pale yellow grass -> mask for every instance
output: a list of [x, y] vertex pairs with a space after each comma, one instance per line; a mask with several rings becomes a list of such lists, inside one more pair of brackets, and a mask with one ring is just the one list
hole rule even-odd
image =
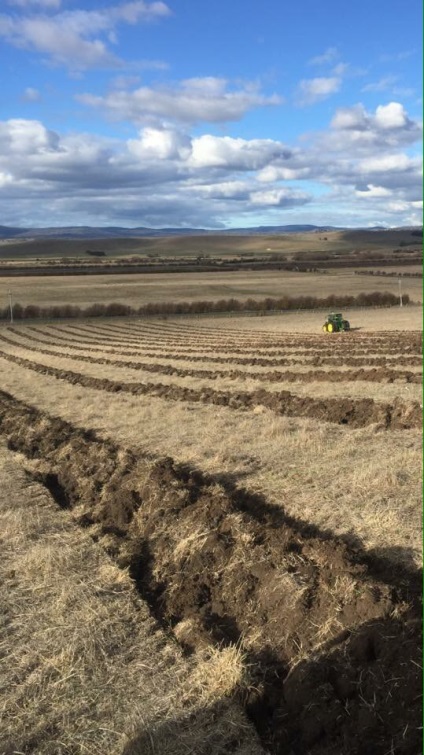
[[[192, 752], [217, 754], [224, 751], [226, 738], [240, 740], [239, 755], [258, 755], [262, 752], [255, 735], [238, 707], [230, 699], [246, 675], [244, 660], [239, 648], [207, 649], [190, 660], [184, 659], [176, 644], [159, 629], [149, 614], [147, 606], [136, 594], [126, 571], [118, 569], [84, 531], [72, 523], [71, 515], [58, 509], [43, 486], [27, 479], [22, 464], [0, 445], [0, 512], [2, 559], [0, 567], [0, 590], [3, 620], [0, 628], [2, 685], [0, 689], [1, 725], [0, 752], [75, 755], [143, 755], [157, 752], [182, 755], [191, 747]], [[205, 749], [208, 740], [217, 744]]]
[[105, 379], [122, 383], [155, 383], [170, 386], [186, 387], [196, 391], [204, 389], [237, 393], [241, 391], [252, 392], [261, 388], [271, 392], [287, 391], [300, 396], [309, 396], [318, 398], [341, 397], [348, 397], [356, 399], [369, 398], [382, 402], [389, 402], [401, 397], [404, 401], [421, 401], [422, 389], [420, 384], [405, 384], [401, 381], [391, 384], [362, 381], [330, 382], [303, 382], [268, 381], [261, 378], [236, 379], [221, 377], [209, 378], [160, 374], [133, 368], [89, 363], [61, 356], [46, 355], [5, 344], [3, 350], [8, 353], [34, 361], [39, 364], [61, 370], [69, 371], [98, 379]]
[[3, 388], [18, 398], [50, 414], [59, 416], [81, 427], [91, 428], [118, 443], [138, 447], [149, 453], [172, 456], [178, 461], [194, 465], [214, 475], [227, 474], [236, 484], [256, 491], [286, 510], [289, 514], [333, 532], [360, 538], [366, 548], [389, 552], [392, 557], [403, 562], [421, 558], [421, 437], [418, 431], [377, 431], [372, 427], [355, 430], [305, 419], [279, 417], [259, 407], [249, 413], [217, 406], [164, 401], [158, 398], [103, 393], [30, 372], [24, 368], [0, 360]]
[[[299, 333], [318, 334], [322, 332], [321, 328], [326, 316], [325, 312], [317, 311], [313, 312], [289, 312], [268, 316], [199, 318], [196, 324], [199, 327], [218, 329], [223, 331], [235, 329], [252, 332], [263, 331], [267, 333]], [[368, 308], [347, 310], [343, 310], [344, 317], [349, 320], [352, 328], [359, 328], [359, 334], [374, 333], [383, 333], [387, 331], [409, 331], [422, 330], [423, 318], [422, 306], [408, 306], [377, 309]], [[180, 319], [179, 323], [189, 325], [194, 322], [188, 318]], [[338, 334], [328, 334], [328, 339], [334, 339]]]
[[[343, 294], [356, 295], [362, 292], [388, 291], [397, 295], [398, 283], [396, 278], [388, 279], [382, 276], [360, 276], [344, 271], [332, 271], [325, 275], [312, 273], [301, 273], [275, 270], [257, 271], [218, 271], [211, 273], [161, 273], [71, 276], [19, 276], [12, 281], [8, 278], [0, 279], [0, 300], [7, 302], [8, 289], [12, 290], [13, 300], [23, 305], [36, 304], [42, 306], [65, 304], [88, 306], [94, 303], [108, 303], [116, 301], [138, 307], [150, 302], [167, 302], [213, 300], [236, 298], [240, 299], [306, 295], [324, 297], [333, 294]], [[422, 301], [422, 280], [406, 277], [402, 282], [403, 292], [409, 294], [414, 301]]]

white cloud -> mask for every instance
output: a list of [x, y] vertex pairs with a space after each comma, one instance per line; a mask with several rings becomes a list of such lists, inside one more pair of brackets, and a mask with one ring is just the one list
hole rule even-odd
[[[340, 62], [331, 69], [331, 76], [341, 77], [345, 75], [351, 71], [353, 75], [358, 75], [357, 70], [352, 72], [350, 65], [346, 63]], [[362, 71], [361, 73], [360, 75], [362, 75]]]
[[136, 140], [128, 140], [127, 144], [130, 152], [140, 159], [172, 160], [187, 158], [191, 153], [191, 143], [189, 137], [173, 129], [158, 129], [147, 127], [140, 132], [140, 137]]
[[8, 173], [0, 171], [0, 189], [12, 184], [14, 180], [12, 173]]
[[403, 153], [398, 153], [396, 154], [391, 154], [369, 158], [359, 161], [358, 168], [360, 172], [373, 173], [387, 172], [388, 171], [393, 172], [413, 170], [421, 164], [419, 158], [412, 158]]
[[[372, 114], [360, 108], [333, 119], [340, 128], [332, 127], [326, 132], [309, 137], [307, 146], [293, 147], [272, 139], [245, 139], [206, 133], [193, 135], [185, 127], [176, 125], [144, 126], [135, 137], [114, 139], [80, 133], [65, 135], [53, 131], [37, 120], [14, 119], [0, 123], [0, 196], [3, 212], [3, 222], [9, 224], [46, 223], [46, 207], [57, 223], [123, 224], [161, 226], [200, 225], [211, 228], [235, 222], [267, 224], [288, 222], [285, 213], [290, 213], [291, 222], [332, 222], [336, 224], [366, 224], [378, 216], [383, 223], [403, 225], [419, 211], [421, 196], [421, 158], [402, 151], [403, 134], [418, 136], [419, 131], [406, 113], [401, 127], [398, 109], [385, 111], [383, 105]], [[360, 149], [354, 149], [348, 137], [359, 123], [352, 133], [373, 136], [362, 142]], [[387, 139], [388, 132], [396, 134], [396, 149]], [[209, 86], [216, 96], [220, 85], [211, 80]], [[299, 214], [307, 203], [308, 213]]]
[[362, 130], [368, 127], [370, 123], [370, 119], [362, 103], [351, 107], [338, 109], [331, 122], [331, 128], [343, 130]]
[[274, 159], [280, 158], [290, 153], [281, 143], [271, 140], [245, 140], [240, 138], [224, 137], [218, 137], [210, 135], [204, 135], [192, 140], [192, 152], [189, 165], [199, 168], [213, 167], [235, 170], [259, 170]]
[[323, 54], [314, 57], [307, 62], [311, 65], [319, 65], [317, 66], [323, 65], [334, 62], [339, 56], [338, 48], [334, 47], [328, 47]]
[[310, 79], [304, 79], [299, 83], [297, 95], [297, 103], [303, 106], [313, 104], [322, 100], [339, 91], [342, 82], [340, 77], [333, 76], [331, 77], [321, 77]]
[[41, 152], [45, 153], [52, 149], [56, 149], [58, 144], [58, 138], [55, 133], [47, 129], [39, 121], [33, 120], [17, 119], [13, 119], [6, 122], [0, 123], [0, 147], [2, 154], [14, 153], [23, 154], [36, 154]]
[[383, 129], [391, 129], [404, 128], [407, 124], [408, 121], [406, 112], [403, 106], [400, 103], [392, 102], [385, 106], [377, 106], [375, 117], [375, 122], [377, 126]]
[[40, 91], [32, 87], [27, 87], [24, 91], [22, 97], [23, 100], [27, 102], [37, 102], [41, 100], [41, 96]]
[[310, 173], [310, 167], [305, 167], [297, 168], [281, 167], [274, 165], [268, 165], [259, 172], [257, 177], [260, 182], [269, 183], [283, 180], [288, 181], [303, 179], [307, 178]]
[[250, 193], [249, 187], [246, 182], [234, 180], [234, 181], [217, 182], [211, 185], [208, 184], [204, 185], [197, 184], [196, 191], [202, 195], [209, 198], [218, 199], [248, 200]]
[[[93, 67], [114, 67], [120, 64], [119, 58], [108, 49], [107, 41], [116, 41], [115, 28], [121, 23], [134, 24], [166, 16], [170, 13], [168, 6], [162, 2], [147, 3], [139, 0], [97, 10], [76, 10], [54, 13], [50, 15], [45, 13], [17, 16], [4, 14], [0, 14], [0, 35], [16, 47], [32, 50], [48, 56], [54, 63], [64, 65], [75, 71]], [[100, 37], [106, 35], [106, 41]], [[55, 7], [50, 5], [48, 9]]]
[[338, 109], [331, 122], [331, 131], [321, 139], [322, 149], [335, 150], [348, 149], [356, 152], [374, 150], [374, 153], [383, 149], [396, 149], [401, 146], [412, 144], [421, 139], [422, 133], [422, 123], [411, 119], [402, 105], [396, 101], [377, 107], [374, 113], [367, 111], [361, 103], [351, 107]]
[[251, 200], [254, 205], [269, 206], [275, 206], [282, 207], [286, 206], [304, 204], [310, 201], [310, 195], [304, 192], [297, 191], [290, 189], [279, 188], [270, 190], [251, 192], [250, 197]]
[[141, 21], [152, 20], [156, 18], [169, 16], [171, 12], [168, 6], [163, 2], [159, 1], [147, 3], [142, 0], [136, 0], [114, 7], [111, 11], [112, 18], [118, 19], [133, 25]]
[[242, 118], [246, 112], [256, 107], [282, 104], [282, 100], [278, 95], [265, 96], [255, 87], [248, 85], [240, 89], [231, 89], [225, 79], [208, 77], [184, 80], [174, 87], [164, 87], [155, 89], [150, 87], [141, 87], [132, 91], [117, 90], [102, 96], [82, 94], [77, 97], [79, 102], [106, 111], [108, 115], [118, 120], [129, 120], [135, 123], [140, 123], [155, 118], [159, 120], [168, 119], [187, 123], [236, 121]]
[[389, 75], [379, 79], [378, 81], [370, 83], [364, 86], [361, 91], [366, 92], [380, 92], [390, 90], [395, 85], [399, 78], [398, 76]]

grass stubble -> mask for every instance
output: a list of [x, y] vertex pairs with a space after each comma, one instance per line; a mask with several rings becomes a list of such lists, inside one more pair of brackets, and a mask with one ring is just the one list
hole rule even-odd
[[0, 523], [2, 554], [0, 569], [0, 597], [3, 615], [0, 631], [1, 702], [0, 747], [1, 754], [84, 755], [159, 753], [186, 754], [190, 745], [192, 753], [223, 752], [236, 740], [238, 755], [259, 755], [262, 751], [254, 731], [233, 698], [235, 690], [247, 682], [241, 649], [234, 646], [223, 648], [206, 647], [190, 658], [185, 657], [177, 643], [157, 625], [125, 569], [120, 569], [91, 537], [75, 525], [69, 512], [59, 510], [46, 488], [28, 474], [28, 461], [0, 446]]
[[[2, 680], [0, 752], [49, 754], [149, 753], [224, 753], [236, 739], [240, 755], [253, 755], [262, 751], [254, 732], [233, 696], [250, 682], [240, 646], [204, 647], [188, 659], [176, 643], [155, 624], [144, 601], [137, 593], [127, 571], [118, 568], [99, 545], [73, 523], [70, 512], [58, 510], [46, 489], [25, 472], [31, 463], [0, 448], [0, 505], [2, 553], [0, 587], [3, 612], [1, 648]], [[405, 567], [420, 564], [420, 436], [415, 430], [385, 432], [373, 426], [356, 430], [300, 418], [278, 417], [258, 405], [251, 412], [179, 402], [170, 404], [156, 397], [102, 394], [97, 390], [75, 386], [0, 360], [2, 387], [19, 400], [118, 443], [158, 457], [167, 456], [264, 496], [267, 501], [282, 506], [287, 514], [356, 543]], [[208, 325], [217, 330], [259, 328], [259, 318], [235, 322], [211, 320]], [[376, 398], [394, 398], [412, 385], [371, 384]], [[193, 532], [179, 546], [184, 553], [205, 534]], [[301, 314], [296, 322], [309, 333], [310, 318]], [[95, 375], [96, 366], [80, 364], [77, 371]], [[339, 384], [336, 392], [351, 390], [361, 393], [362, 387]], [[335, 387], [325, 383], [319, 387], [320, 394], [331, 395]], [[124, 380], [125, 369], [111, 368], [116, 379]], [[273, 318], [266, 318], [270, 333], [277, 329]], [[232, 389], [247, 389], [246, 380], [238, 385], [231, 381]], [[379, 330], [376, 315], [371, 316], [371, 329]], [[182, 622], [177, 631], [183, 634], [191, 629]], [[49, 365], [64, 360], [58, 356], [48, 360]], [[107, 368], [98, 366], [100, 376], [106, 376]], [[401, 313], [398, 327], [402, 328], [405, 313]]]

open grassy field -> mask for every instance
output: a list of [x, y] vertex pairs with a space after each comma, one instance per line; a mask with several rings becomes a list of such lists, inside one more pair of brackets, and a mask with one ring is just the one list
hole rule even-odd
[[[9, 326], [0, 328], [0, 431], [12, 451], [2, 451], [8, 484], [2, 507], [13, 526], [5, 531], [10, 557], [5, 575], [18, 596], [10, 609], [15, 627], [24, 611], [39, 611], [34, 595], [48, 595], [44, 621], [31, 638], [22, 628], [12, 636], [16, 695], [25, 700], [18, 729], [39, 737], [40, 752], [55, 752], [64, 738], [64, 752], [176, 753], [260, 753], [259, 737], [266, 752], [320, 755], [357, 755], [363, 753], [417, 755], [420, 745], [420, 583], [417, 571], [421, 563], [421, 308], [346, 312], [354, 330], [345, 334], [322, 334], [319, 312], [263, 317], [82, 321]], [[90, 648], [76, 632], [74, 653], [59, 646], [39, 652], [30, 676], [18, 670], [47, 637], [51, 612], [59, 606], [76, 606], [66, 625], [83, 625], [83, 602], [106, 639], [97, 677], [87, 682], [87, 698], [97, 701], [103, 673], [111, 678], [101, 711], [94, 702], [82, 724], [69, 708], [75, 684], [80, 690], [98, 651], [94, 634]], [[17, 704], [6, 695], [9, 744], [30, 753], [30, 735], [11, 740]], [[49, 684], [58, 685], [62, 695], [59, 709], [44, 706], [42, 733], [35, 734], [42, 696], [49, 695]], [[134, 709], [120, 704], [110, 713], [127, 672], [129, 697], [139, 700]], [[108, 645], [109, 621], [124, 635], [116, 659]], [[126, 651], [132, 607], [146, 617]], [[158, 682], [149, 705], [151, 670], [143, 670], [146, 653], [158, 668]], [[65, 544], [57, 565], [52, 545], [59, 532]], [[102, 717], [112, 716], [106, 733], [90, 734]], [[22, 468], [33, 477], [27, 496]], [[95, 600], [113, 601], [113, 619], [107, 616], [111, 604], [91, 604]], [[159, 627], [146, 633], [151, 613]], [[102, 578], [118, 586], [110, 596]], [[51, 572], [63, 575], [50, 589]], [[231, 286], [246, 286], [246, 275]], [[75, 667], [77, 654], [87, 665]], [[223, 738], [231, 720], [231, 739]]]
[[[360, 276], [350, 272], [338, 271], [325, 274], [311, 273], [300, 273], [274, 270], [269, 271], [189, 273], [163, 273], [73, 276], [62, 278], [52, 276], [34, 277], [0, 278], [0, 301], [2, 306], [8, 305], [8, 291], [12, 292], [13, 300], [25, 306], [31, 304], [46, 306], [61, 304], [73, 304], [84, 306], [99, 303], [121, 302], [136, 307], [152, 302], [216, 300], [233, 298], [242, 299], [305, 295], [324, 297], [331, 294], [357, 294], [377, 291], [398, 294], [398, 279], [375, 276]], [[402, 292], [410, 296], [413, 301], [422, 301], [422, 280], [405, 277], [402, 281]]]

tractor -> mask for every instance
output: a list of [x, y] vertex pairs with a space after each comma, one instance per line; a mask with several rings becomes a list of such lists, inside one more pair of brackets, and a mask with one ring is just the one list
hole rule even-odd
[[350, 325], [349, 321], [343, 319], [342, 313], [330, 313], [327, 317], [326, 321], [323, 326], [322, 330], [329, 333], [336, 332], [342, 332], [350, 330]]

